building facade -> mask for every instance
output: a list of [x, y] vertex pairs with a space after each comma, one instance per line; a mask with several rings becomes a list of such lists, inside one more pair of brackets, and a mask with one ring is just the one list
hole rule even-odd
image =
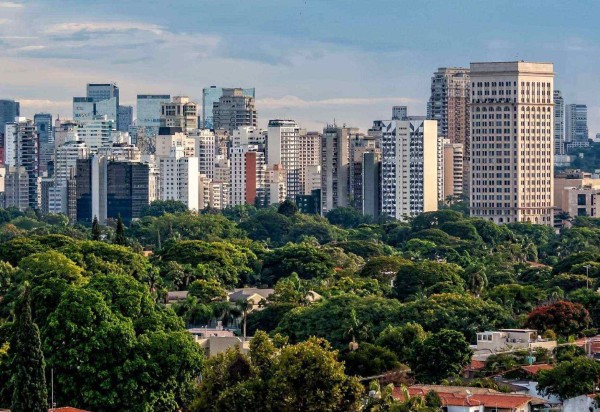
[[[300, 129], [298, 138], [299, 154], [299, 182], [301, 194], [309, 195], [313, 190], [320, 187], [320, 175], [321, 153], [321, 146], [322, 134], [318, 132], [307, 132], [306, 129]], [[319, 183], [317, 188], [310, 181], [310, 177], [308, 176], [309, 170], [312, 170], [314, 175], [314, 167], [319, 165]]]
[[278, 119], [269, 121], [268, 128], [266, 158], [267, 164], [270, 168], [276, 164], [280, 165], [286, 170], [287, 176], [287, 188], [288, 198], [294, 199], [297, 194], [300, 194], [300, 154], [299, 139], [300, 129], [294, 120], [284, 120]]
[[266, 169], [264, 153], [259, 151], [257, 145], [246, 145], [231, 148], [230, 157], [231, 166], [230, 171], [230, 206], [247, 204], [254, 205], [263, 205], [265, 200], [265, 179]]
[[565, 113], [565, 139], [567, 143], [567, 148], [570, 149], [580, 147], [585, 147], [589, 146], [589, 134], [587, 120], [587, 105], [581, 104], [570, 104], [566, 106]]
[[554, 110], [554, 155], [566, 155], [565, 129], [565, 106], [561, 91], [555, 90], [553, 94]]
[[506, 62], [502, 63], [471, 63], [472, 101], [471, 105], [472, 121], [470, 200], [471, 216], [487, 219], [499, 224], [525, 221], [537, 224], [552, 225], [553, 163], [554, 121], [553, 104], [553, 65], [549, 63]]
[[53, 161], [54, 155], [54, 139], [52, 115], [47, 113], [39, 113], [34, 115], [34, 122], [38, 135], [39, 157], [39, 169], [40, 175], [47, 175], [49, 163]]
[[347, 207], [350, 205], [350, 136], [358, 133], [358, 128], [339, 127], [335, 125], [329, 125], [323, 129], [321, 148], [321, 177], [322, 213], [324, 214], [336, 208]]
[[170, 102], [161, 102], [161, 108], [160, 127], [177, 127], [182, 129], [182, 131], [190, 131], [198, 128], [198, 109], [197, 104], [193, 102], [186, 96], [174, 96]]
[[463, 188], [464, 176], [463, 174], [464, 170], [464, 146], [459, 143], [451, 143], [447, 139], [442, 147], [444, 151], [443, 158], [444, 165], [443, 170], [443, 198], [445, 202], [450, 203], [460, 200], [464, 194]]
[[[215, 103], [219, 103], [219, 99], [223, 96], [223, 87], [211, 86], [203, 89], [203, 109], [202, 113], [203, 127], [209, 129], [214, 129], [213, 114], [213, 108]], [[242, 94], [247, 97], [256, 98], [254, 88], [242, 88]]]
[[160, 167], [160, 196], [161, 200], [174, 200], [183, 202], [191, 210], [199, 210], [199, 177], [200, 179], [198, 157], [185, 157], [184, 148], [180, 146], [170, 146], [170, 155], [167, 157], [161, 157], [159, 161]]
[[213, 112], [213, 129], [224, 129], [229, 131], [230, 133], [238, 127], [245, 126], [257, 126], [257, 112], [255, 106], [255, 101], [254, 97], [245, 94], [244, 89], [238, 88], [226, 88], [222, 90], [222, 94], [217, 101], [213, 103], [212, 114]]

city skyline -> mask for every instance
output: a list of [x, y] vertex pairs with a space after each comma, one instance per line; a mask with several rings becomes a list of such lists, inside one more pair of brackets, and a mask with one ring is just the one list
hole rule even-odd
[[[202, 103], [202, 88], [214, 85], [225, 87], [256, 87], [259, 127], [266, 127], [269, 118], [293, 118], [303, 127], [318, 130], [334, 120], [366, 130], [373, 120], [389, 116], [389, 106], [407, 104], [415, 114], [425, 114], [431, 75], [438, 67], [467, 66], [472, 61], [505, 61], [518, 60], [554, 62], [556, 75], [556, 88], [562, 91], [566, 104], [588, 104], [590, 137], [600, 130], [600, 106], [594, 81], [595, 67], [589, 63], [598, 52], [588, 39], [598, 31], [593, 18], [595, 5], [578, 8], [578, 2], [554, 6], [548, 13], [535, 13], [544, 4], [538, 1], [497, 5], [465, 2], [458, 6], [435, 1], [415, 6], [407, 2], [379, 1], [376, 7], [335, 1], [245, 2], [234, 7], [202, 1], [186, 5], [186, 14], [178, 7], [159, 6], [145, 7], [143, 2], [124, 1], [117, 5], [103, 1], [87, 4], [70, 0], [56, 2], [38, 1], [0, 2], [0, 51], [4, 55], [0, 96], [21, 101], [23, 115], [29, 117], [40, 111], [71, 118], [71, 97], [83, 94], [86, 83], [115, 81], [120, 85], [122, 105], [135, 105], [136, 94], [155, 94], [188, 95], [195, 102]], [[397, 23], [396, 17], [409, 5], [414, 18]], [[32, 24], [43, 17], [44, 25]], [[488, 21], [489, 14], [499, 16]]]

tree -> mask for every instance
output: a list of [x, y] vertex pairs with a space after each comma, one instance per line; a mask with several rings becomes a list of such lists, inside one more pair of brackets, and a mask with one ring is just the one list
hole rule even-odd
[[362, 343], [356, 351], [348, 350], [341, 351], [341, 359], [344, 363], [346, 368], [346, 373], [350, 375], [355, 375], [364, 377], [371, 376], [394, 370], [399, 370], [402, 366], [395, 354], [387, 348], [367, 343]]
[[241, 312], [243, 321], [243, 337], [244, 341], [246, 341], [247, 323], [247, 318], [249, 310], [252, 309], [253, 305], [251, 301], [245, 300], [240, 300], [236, 302], [236, 308]]
[[377, 345], [387, 348], [395, 353], [399, 361], [412, 367], [416, 364], [417, 356], [421, 350], [423, 342], [427, 338], [427, 334], [420, 324], [410, 322], [400, 326], [396, 326], [388, 325], [379, 335], [376, 341]]
[[118, 216], [114, 243], [118, 245], [125, 245], [127, 244], [127, 240], [125, 236], [125, 230], [124, 226], [123, 221], [120, 214]]
[[278, 209], [278, 213], [279, 213], [285, 216], [290, 217], [298, 213], [298, 208], [296, 204], [287, 198], [286, 200], [279, 205]]
[[173, 214], [187, 213], [188, 209], [185, 203], [179, 201], [173, 200], [156, 200], [148, 205], [143, 207], [140, 211], [140, 218], [151, 216], [158, 217], [168, 213]]
[[579, 357], [587, 355], [584, 349], [578, 346], [572, 344], [570, 345], [565, 345], [557, 346], [554, 350], [554, 355], [558, 363], [559, 362], [571, 361]]
[[101, 237], [101, 231], [99, 223], [97, 216], [96, 217], [95, 215], [92, 223], [92, 227], [91, 231], [92, 235], [92, 240], [97, 241], [99, 241]]
[[471, 360], [472, 353], [470, 347], [463, 334], [456, 331], [443, 329], [427, 337], [424, 341], [414, 369], [416, 379], [421, 382], [428, 383], [435, 383], [454, 375], [458, 375], [462, 370]]
[[398, 256], [379, 256], [370, 258], [363, 267], [360, 272], [360, 276], [378, 279], [377, 280], [381, 283], [389, 284], [396, 276], [399, 270], [404, 265], [411, 263], [407, 260]]
[[394, 286], [397, 297], [403, 301], [420, 290], [424, 290], [438, 283], [447, 282], [458, 287], [461, 290], [464, 286], [464, 281], [461, 276], [462, 270], [458, 265], [452, 264], [429, 261], [422, 261], [401, 266], [397, 274]]
[[189, 295], [198, 298], [199, 303], [207, 304], [217, 300], [223, 300], [227, 297], [227, 293], [226, 289], [222, 287], [218, 281], [214, 279], [198, 279], [191, 283], [189, 290]]
[[264, 256], [261, 278], [266, 284], [273, 285], [281, 278], [289, 276], [295, 272], [301, 279], [326, 278], [332, 275], [334, 270], [334, 263], [331, 257], [319, 248], [307, 242], [296, 244], [288, 243], [284, 247], [276, 249]]
[[15, 308], [15, 316], [13, 338], [10, 344], [9, 353], [11, 357], [11, 366], [13, 373], [11, 381], [13, 392], [11, 410], [17, 412], [44, 412], [48, 411], [47, 396], [47, 390], [45, 378], [45, 362], [41, 347], [40, 334], [37, 325], [33, 322], [31, 312], [31, 300], [29, 287], [27, 284], [18, 304]]
[[552, 330], [560, 336], [567, 337], [571, 335], [575, 335], [588, 327], [591, 322], [590, 314], [581, 304], [564, 301], [560, 301], [555, 303], [538, 307], [528, 315], [525, 326], [536, 329], [540, 331]]
[[562, 400], [586, 394], [594, 393], [600, 382], [600, 364], [596, 360], [583, 357], [578, 357], [570, 361], [561, 362], [551, 370], [543, 370], [538, 373], [537, 381], [538, 380], [537, 388], [543, 395], [553, 395], [557, 396]]

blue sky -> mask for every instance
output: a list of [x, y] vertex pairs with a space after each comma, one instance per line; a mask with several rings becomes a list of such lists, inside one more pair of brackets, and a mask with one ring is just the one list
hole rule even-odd
[[295, 118], [304, 128], [317, 129], [334, 120], [366, 129], [375, 119], [389, 118], [392, 104], [407, 104], [411, 113], [424, 115], [431, 73], [441, 66], [467, 66], [472, 61], [530, 60], [555, 62], [556, 88], [561, 89], [568, 103], [585, 103], [589, 106], [590, 133], [600, 132], [600, 73], [599, 54], [600, 26], [597, 21], [600, 5], [592, 1], [507, 1], [301, 0], [264, 0], [122, 1], [88, 0], [0, 1], [0, 98], [14, 98], [22, 101], [24, 114], [29, 115], [42, 110], [70, 117], [72, 96], [84, 94], [86, 82], [111, 81], [119, 82], [123, 103], [134, 104], [137, 93], [164, 93], [188, 95], [200, 102], [202, 88], [210, 85], [256, 87], [260, 124], [277, 117]]

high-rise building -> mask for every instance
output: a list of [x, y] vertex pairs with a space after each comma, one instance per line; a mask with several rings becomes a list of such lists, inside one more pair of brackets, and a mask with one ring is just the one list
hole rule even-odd
[[[463, 174], [465, 180], [463, 184], [464, 190], [468, 189], [469, 164], [470, 108], [470, 77], [468, 68], [439, 68], [431, 78], [431, 93], [427, 108], [427, 118], [438, 122], [438, 134], [442, 140], [447, 139], [453, 144], [462, 144], [464, 157], [463, 164], [464, 169]], [[440, 196], [442, 196], [442, 190], [440, 186]], [[443, 144], [439, 144], [440, 150]]]
[[171, 96], [167, 94], [161, 95], [149, 95], [145, 94], [143, 95], [137, 95], [137, 107], [136, 126], [141, 127], [155, 127], [157, 131], [160, 124], [163, 103], [168, 104], [171, 100]]
[[438, 149], [437, 122], [433, 120], [424, 120], [417, 118], [403, 121], [377, 121], [372, 128], [381, 130], [381, 209], [382, 215], [401, 220], [425, 212], [437, 210], [438, 200]]
[[6, 134], [5, 139], [5, 157], [6, 155], [5, 164], [16, 168], [23, 167], [28, 175], [28, 206], [33, 209], [38, 209], [38, 193], [39, 161], [38, 134], [36, 127], [33, 121], [23, 118], [16, 118], [13, 123], [8, 123], [5, 127]]
[[321, 147], [322, 152], [321, 161], [321, 174], [322, 182], [321, 187], [322, 193], [322, 213], [324, 214], [336, 208], [344, 207], [348, 207], [350, 203], [350, 179], [349, 175], [350, 169], [350, 135], [358, 133], [358, 128], [339, 127], [335, 125], [329, 125], [324, 128], [323, 133]]
[[392, 120], [405, 120], [408, 116], [408, 110], [407, 106], [393, 106], [392, 109]]
[[198, 111], [197, 104], [193, 102], [186, 96], [174, 96], [171, 102], [165, 102], [161, 103], [161, 112], [160, 123], [161, 127], [178, 127], [185, 131], [190, 131], [198, 128]]
[[118, 131], [124, 132], [128, 132], [130, 127], [133, 123], [133, 107], [129, 106], [119, 105], [118, 108], [117, 119]]
[[51, 114], [43, 113], [34, 114], [34, 122], [38, 134], [39, 154], [39, 172], [41, 176], [48, 173], [48, 164], [53, 161], [54, 155], [54, 140], [52, 116]]
[[381, 180], [381, 153], [371, 152], [362, 152], [362, 160], [361, 164], [362, 168], [360, 190], [361, 188], [360, 200], [361, 210], [364, 215], [371, 216], [375, 218], [380, 217], [381, 205], [380, 180]]
[[450, 198], [452, 202], [460, 200], [464, 194], [463, 189], [464, 175], [463, 177], [464, 167], [463, 163], [464, 159], [464, 148], [462, 144], [458, 143], [450, 143], [449, 139], [445, 139], [445, 142], [443, 146], [443, 159], [444, 163], [443, 172], [443, 200], [447, 202]]
[[116, 83], [88, 83], [86, 87], [86, 91], [87, 97], [91, 98], [95, 101], [100, 101], [115, 98], [117, 99], [117, 104], [118, 106], [119, 93], [119, 89]]
[[119, 101], [119, 87], [114, 83], [91, 83], [87, 85], [87, 92], [86, 97], [73, 97], [73, 119], [78, 122], [84, 122], [91, 121], [102, 116], [106, 116], [108, 120], [114, 121], [118, 130], [119, 126], [118, 123]]
[[190, 138], [194, 139], [195, 143], [195, 155], [199, 160], [199, 173], [204, 176], [212, 180], [214, 177], [215, 160], [216, 150], [216, 138], [214, 133], [209, 129], [196, 129], [190, 133]]
[[255, 106], [255, 101], [254, 97], [245, 94], [244, 89], [238, 88], [229, 89], [225, 88], [217, 101], [213, 103], [213, 129], [223, 129], [228, 130], [231, 134], [237, 127], [244, 126], [257, 126], [257, 112]]
[[265, 181], [265, 206], [269, 206], [273, 204], [279, 204], [285, 201], [287, 197], [287, 178], [285, 169], [279, 165], [274, 165], [266, 170]]
[[[215, 86], [211, 86], [203, 89], [203, 108], [202, 115], [203, 127], [209, 129], [214, 129], [213, 116], [213, 110], [214, 104], [219, 102], [219, 100], [223, 95], [223, 88]], [[255, 98], [255, 88], [242, 88], [242, 94], [247, 97]]]
[[116, 219], [120, 216], [125, 224], [130, 224], [133, 219], [139, 218], [142, 208], [150, 203], [149, 193], [150, 169], [147, 164], [136, 162], [126, 162], [110, 161], [107, 164], [106, 177], [106, 192], [107, 218]]
[[293, 200], [297, 194], [300, 194], [300, 156], [299, 137], [300, 129], [294, 120], [285, 120], [278, 119], [269, 121], [268, 128], [266, 157], [267, 165], [271, 167], [278, 163], [286, 170], [287, 176], [287, 188], [288, 198]]
[[116, 131], [116, 125], [115, 121], [110, 119], [106, 116], [101, 116], [85, 122], [80, 125], [77, 131], [77, 136], [79, 140], [84, 142], [89, 149], [91, 154], [96, 154], [101, 147], [111, 147], [113, 140], [113, 135]]
[[10, 207], [15, 207], [22, 211], [30, 207], [29, 186], [30, 181], [28, 172], [25, 167], [6, 166], [6, 170], [4, 178], [4, 203], [3, 207], [7, 208]]
[[4, 164], [3, 163], [5, 156], [4, 152], [5, 148], [5, 124], [14, 122], [16, 118], [20, 116], [20, 103], [13, 100], [0, 100], [0, 164]]
[[198, 157], [186, 157], [182, 146], [170, 146], [170, 153], [168, 157], [162, 157], [159, 159], [160, 169], [160, 196], [161, 200], [174, 200], [184, 202], [190, 210], [199, 210], [199, 180]]
[[567, 149], [589, 146], [589, 140], [587, 120], [587, 105], [581, 104], [570, 104], [566, 106], [565, 113], [565, 122], [566, 128], [565, 139], [567, 143]]
[[360, 133], [351, 135], [350, 144], [349, 187], [350, 197], [352, 201], [351, 206], [360, 211], [364, 211], [363, 198], [364, 166], [363, 162], [365, 153], [376, 153], [375, 161], [380, 162], [381, 151], [379, 145], [379, 139], [372, 135], [366, 135]]
[[[300, 193], [308, 195], [311, 194], [312, 190], [320, 187], [320, 175], [321, 153], [321, 144], [322, 134], [319, 132], [307, 132], [306, 129], [300, 129], [298, 138], [299, 154], [299, 179]], [[309, 168], [312, 168], [314, 176], [314, 166], [319, 166], [319, 183], [317, 187], [313, 187], [312, 183], [307, 181], [307, 175]]]
[[76, 141], [80, 139], [78, 134], [79, 128], [79, 124], [71, 121], [64, 121], [64, 122], [57, 118], [55, 122], [53, 130], [54, 138], [54, 145], [55, 149], [56, 149], [65, 143], [71, 141]]
[[552, 197], [553, 177], [553, 127], [554, 123], [553, 104], [553, 65], [549, 63], [520, 62], [471, 63], [471, 87], [472, 91], [471, 114], [471, 175], [470, 196], [471, 216], [487, 219], [499, 224], [526, 221], [538, 224], [553, 225]]
[[76, 160], [76, 172], [75, 176], [76, 184], [76, 221], [84, 223], [92, 223], [93, 219], [97, 218], [101, 224], [107, 220], [106, 187], [107, 160], [104, 156], [93, 155], [86, 158]]
[[257, 145], [244, 145], [246, 146], [231, 147], [230, 152], [231, 171], [230, 178], [230, 205], [257, 204], [264, 205], [265, 197], [265, 176], [266, 170], [264, 153], [259, 151]]
[[181, 147], [183, 150], [184, 157], [196, 157], [196, 140], [193, 138], [182, 132], [182, 129], [178, 127], [160, 127], [158, 135], [156, 139], [156, 143], [155, 154], [157, 158], [167, 157], [171, 156], [171, 147]]
[[54, 165], [55, 170], [53, 184], [48, 190], [48, 211], [52, 213], [59, 213], [68, 214], [68, 182], [71, 176], [75, 174], [78, 159], [86, 159], [89, 155], [89, 151], [84, 142], [78, 141], [69, 141], [56, 148], [56, 157]]
[[553, 98], [554, 106], [554, 155], [566, 155], [565, 129], [565, 109], [564, 100], [560, 90], [554, 90]]
[[234, 147], [246, 145], [254, 145], [258, 146], [258, 150], [264, 151], [266, 146], [266, 135], [263, 130], [253, 126], [242, 126], [234, 129], [231, 138], [231, 146]]

